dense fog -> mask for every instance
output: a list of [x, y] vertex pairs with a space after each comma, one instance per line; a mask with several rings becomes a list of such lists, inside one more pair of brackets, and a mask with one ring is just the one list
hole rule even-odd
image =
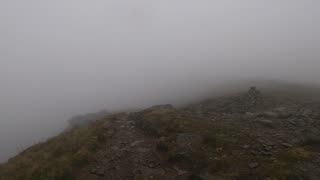
[[0, 157], [0, 161], [4, 161], [28, 146], [52, 136], [63, 130], [67, 125], [66, 120], [74, 115], [97, 111], [103, 109], [112, 110], [141, 108], [155, 104], [186, 102], [216, 88], [225, 82], [263, 78], [270, 79], [314, 83], [320, 83], [320, 34], [320, 2], [315, 0], [194, 0], [62, 0], [0, 0]]

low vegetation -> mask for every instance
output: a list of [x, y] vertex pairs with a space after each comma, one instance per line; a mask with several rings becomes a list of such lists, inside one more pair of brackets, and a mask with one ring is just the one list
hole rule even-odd
[[[102, 120], [95, 121], [86, 126], [75, 128], [45, 142], [32, 146], [0, 168], [0, 180], [71, 180], [75, 179], [74, 175], [90, 180], [109, 177], [119, 179], [130, 177], [146, 179], [152, 175], [156, 179], [165, 179], [162, 177], [173, 177], [179, 179], [264, 179], [306, 179], [320, 176], [319, 168], [320, 126], [318, 119], [320, 113], [308, 104], [285, 98], [262, 96], [252, 87], [249, 92], [233, 96], [209, 100], [204, 102], [178, 109], [170, 105], [155, 106], [138, 112], [110, 115]], [[90, 160], [96, 154], [94, 161]], [[99, 153], [95, 153], [99, 149]]]
[[73, 129], [63, 133], [58, 136], [48, 140], [47, 142], [37, 144], [24, 151], [14, 158], [9, 160], [1, 169], [0, 174], [0, 180], [41, 180], [74, 179], [73, 175], [76, 170], [88, 163], [91, 157], [97, 149], [98, 147], [103, 145], [105, 141], [103, 131], [106, 127], [109, 121], [106, 119], [97, 121], [85, 127]]
[[[300, 163], [305, 163], [314, 157], [315, 153], [308, 147], [298, 146], [283, 148], [279, 144], [276, 148], [274, 145], [269, 145], [259, 142], [260, 138], [267, 139], [266, 137], [256, 137], [257, 132], [251, 129], [246, 132], [241, 127], [248, 129], [250, 125], [246, 119], [242, 120], [240, 115], [237, 120], [228, 124], [224, 121], [219, 121], [224, 123], [218, 123], [207, 115], [203, 116], [192, 113], [186, 114], [170, 106], [166, 105], [164, 106], [157, 106], [150, 108], [138, 113], [134, 116], [137, 121], [140, 128], [147, 134], [160, 139], [159, 146], [165, 153], [168, 157], [168, 162], [174, 166], [178, 166], [190, 173], [192, 178], [197, 179], [202, 179], [197, 175], [202, 175], [208, 173], [221, 177], [241, 177], [245, 179], [254, 177], [287, 178], [303, 178], [301, 172], [297, 172], [296, 167]], [[263, 127], [263, 131], [275, 130], [273, 128], [267, 127]], [[274, 140], [269, 138], [269, 142]], [[269, 147], [274, 149], [268, 149]]]

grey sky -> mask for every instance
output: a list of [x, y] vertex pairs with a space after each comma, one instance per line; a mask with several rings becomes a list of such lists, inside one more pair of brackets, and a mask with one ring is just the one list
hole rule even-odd
[[65, 120], [75, 114], [99, 110], [103, 108], [112, 109], [147, 106], [158, 103], [169, 103], [174, 100], [195, 95], [215, 83], [238, 78], [268, 78], [305, 81], [319, 83], [320, 51], [320, 2], [316, 0], [156, 0], [54, 0], [0, 0], [0, 7], [0, 160], [4, 160], [21, 148], [55, 134], [65, 126]]

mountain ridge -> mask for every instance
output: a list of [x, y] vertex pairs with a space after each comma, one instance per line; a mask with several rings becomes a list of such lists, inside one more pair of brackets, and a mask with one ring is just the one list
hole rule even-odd
[[102, 179], [227, 179], [248, 179], [253, 178], [268, 179], [315, 179], [320, 176], [320, 138], [320, 114], [318, 102], [303, 101], [289, 93], [291, 98], [282, 95], [278, 96], [252, 88], [248, 91], [231, 95], [212, 98], [178, 108], [171, 105], [158, 105], [136, 112], [108, 113], [98, 119], [80, 127], [75, 127], [45, 142], [32, 146], [4, 164], [0, 166], [0, 180], [34, 180], [77, 179], [81, 180]]

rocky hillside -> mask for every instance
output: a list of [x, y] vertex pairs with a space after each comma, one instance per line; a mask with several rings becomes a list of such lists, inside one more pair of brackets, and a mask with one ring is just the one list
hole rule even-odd
[[134, 113], [125, 113], [109, 114], [83, 127], [75, 128], [45, 142], [31, 147], [12, 159], [7, 163], [0, 166], [0, 180], [6, 180], [96, 180], [100, 179], [115, 180], [137, 180], [154, 179], [158, 180], [171, 179], [201, 180], [230, 179], [318, 179], [320, 175], [320, 103], [314, 102], [305, 102], [300, 99], [276, 96], [262, 93], [252, 87], [248, 92], [222, 97], [210, 99], [183, 107], [176, 108], [171, 105], [164, 105], [156, 106]]

